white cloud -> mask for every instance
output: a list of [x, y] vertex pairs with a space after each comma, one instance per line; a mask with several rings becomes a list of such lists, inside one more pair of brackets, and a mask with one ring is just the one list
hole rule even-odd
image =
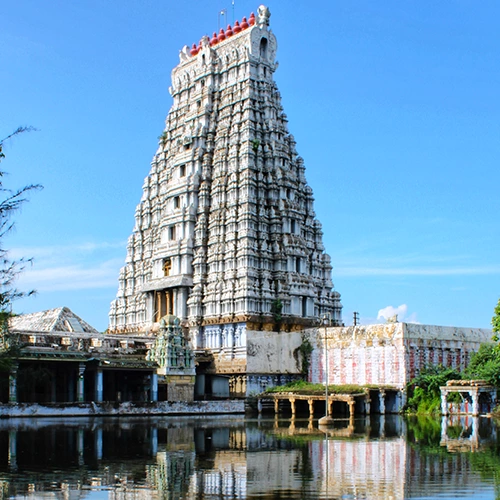
[[383, 319], [387, 320], [392, 317], [396, 315], [398, 316], [398, 320], [401, 321], [405, 318], [408, 310], [408, 307], [405, 303], [397, 307], [388, 306], [378, 311], [377, 319]]
[[118, 286], [119, 269], [124, 263], [122, 259], [114, 259], [103, 262], [92, 264], [77, 264], [53, 267], [42, 267], [38, 269], [27, 269], [20, 275], [17, 285], [21, 290], [30, 289], [35, 289], [39, 292], [48, 291], [58, 291], [116, 287]]
[[77, 244], [15, 248], [8, 252], [11, 259], [18, 259], [24, 256], [33, 257], [33, 264], [25, 268], [18, 278], [16, 285], [21, 290], [35, 289], [39, 292], [58, 291], [70, 291], [101, 288], [118, 287], [119, 270], [125, 263], [125, 256], [126, 242], [103, 242], [97, 243], [85, 242]]
[[58, 260], [62, 258], [69, 260], [75, 257], [82, 258], [96, 252], [111, 251], [121, 250], [124, 254], [127, 242], [119, 241], [121, 242], [98, 242], [100, 243], [89, 242], [67, 245], [20, 247], [14, 248], [9, 250], [9, 257], [15, 260], [23, 257], [28, 258], [34, 258], [36, 261], [41, 260]]
[[397, 319], [401, 322], [403, 321], [407, 323], [414, 323], [419, 324], [419, 321], [417, 319], [417, 313], [414, 312], [408, 315], [408, 307], [406, 304], [402, 304], [397, 307], [392, 306], [388, 306], [378, 311], [377, 320], [383, 319], [387, 320], [397, 315]]

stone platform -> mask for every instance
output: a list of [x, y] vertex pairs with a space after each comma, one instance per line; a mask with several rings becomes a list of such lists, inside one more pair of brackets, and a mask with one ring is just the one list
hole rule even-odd
[[115, 416], [149, 416], [172, 415], [199, 415], [222, 414], [243, 414], [245, 411], [244, 400], [225, 400], [223, 401], [170, 402], [142, 403], [66, 403], [45, 405], [39, 404], [28, 404], [18, 403], [0, 404], [0, 418], [39, 417]]

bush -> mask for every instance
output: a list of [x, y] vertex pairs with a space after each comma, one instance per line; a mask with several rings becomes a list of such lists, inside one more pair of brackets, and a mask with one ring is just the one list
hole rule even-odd
[[440, 386], [445, 386], [448, 380], [463, 378], [462, 374], [453, 368], [446, 368], [441, 365], [424, 368], [407, 386], [408, 397], [407, 406], [407, 410], [417, 413], [436, 413], [440, 412], [441, 398]]
[[467, 378], [476, 379], [482, 379], [495, 386], [500, 388], [500, 346], [490, 343], [480, 345], [479, 351], [473, 355], [469, 364], [464, 373]]

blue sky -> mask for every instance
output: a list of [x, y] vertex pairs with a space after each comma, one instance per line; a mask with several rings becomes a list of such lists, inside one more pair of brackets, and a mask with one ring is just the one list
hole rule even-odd
[[[400, 319], [422, 323], [489, 328], [494, 307], [500, 295], [499, 172], [500, 146], [500, 29], [500, 3], [492, 0], [414, 1], [293, 1], [270, 0], [271, 26], [278, 39], [278, 69], [275, 76], [298, 152], [305, 160], [307, 179], [314, 191], [316, 214], [323, 225], [325, 246], [332, 258], [334, 287], [342, 294], [344, 323], [351, 324], [354, 310], [366, 324], [397, 310]], [[19, 0], [3, 2], [0, 36], [0, 137], [4, 137], [20, 125], [32, 125], [40, 130], [9, 140], [2, 168], [10, 174], [4, 181], [9, 188], [36, 182], [44, 185], [16, 217], [16, 230], [4, 241], [14, 256], [34, 257], [34, 264], [19, 280], [20, 288], [37, 288], [38, 296], [15, 303], [16, 312], [31, 312], [65, 305], [101, 331], [106, 328], [109, 304], [116, 294], [118, 273], [126, 254], [126, 242], [134, 223], [134, 212], [171, 103], [168, 91], [171, 70], [178, 62], [179, 50], [233, 20], [231, 0], [179, 2], [154, 0], [116, 1]], [[234, 11], [236, 20], [258, 9], [258, 2], [235, 0]]]

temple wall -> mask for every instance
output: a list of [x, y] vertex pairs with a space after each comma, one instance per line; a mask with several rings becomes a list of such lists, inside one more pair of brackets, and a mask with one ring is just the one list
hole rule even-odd
[[[489, 341], [491, 337], [491, 331], [483, 329], [476, 329], [400, 323], [390, 323], [378, 325], [363, 325], [347, 327], [334, 327], [326, 329], [328, 376], [329, 384], [341, 385], [346, 384], [387, 386], [401, 389], [425, 366], [440, 364], [461, 369], [466, 366], [472, 353], [478, 350], [481, 343]], [[325, 329], [307, 331], [313, 348], [308, 376], [308, 380], [314, 383], [325, 383]]]
[[301, 332], [281, 332], [247, 331], [247, 374], [302, 374], [302, 363], [299, 349], [302, 343], [302, 336]]
[[413, 324], [404, 324], [406, 360], [406, 366], [407, 382], [418, 374], [424, 366], [441, 364], [461, 370], [466, 367], [470, 360], [471, 354], [477, 351], [482, 343], [491, 341], [492, 334], [491, 330], [453, 327], [434, 326]]

